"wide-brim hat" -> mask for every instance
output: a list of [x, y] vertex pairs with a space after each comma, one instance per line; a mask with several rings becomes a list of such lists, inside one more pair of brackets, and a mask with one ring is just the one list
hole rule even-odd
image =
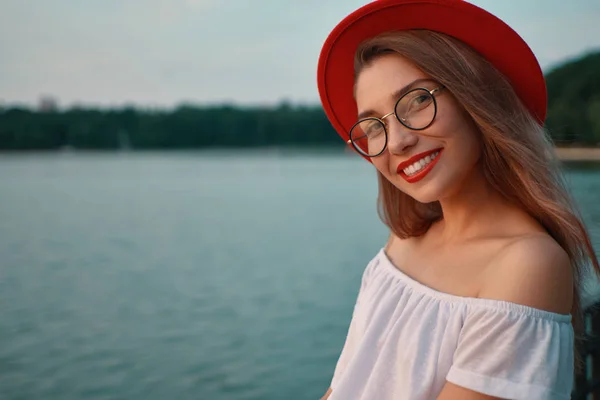
[[462, 0], [377, 0], [358, 9], [342, 20], [331, 32], [325, 42], [321, 51], [318, 65], [317, 78], [320, 97], [326, 115], [337, 132], [346, 142], [349, 138], [349, 133], [357, 118], [357, 109], [353, 94], [354, 82], [354, 58], [358, 45], [365, 40], [385, 32], [415, 29], [424, 29], [447, 34], [467, 44], [483, 56], [508, 78], [517, 94], [534, 117], [543, 125], [546, 116], [547, 102], [546, 85], [542, 70], [535, 56], [527, 44], [511, 27], [494, 15], [474, 5]]

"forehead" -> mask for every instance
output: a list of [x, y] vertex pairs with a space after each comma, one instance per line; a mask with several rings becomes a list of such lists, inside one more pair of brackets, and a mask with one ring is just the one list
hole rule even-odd
[[357, 78], [355, 89], [355, 98], [359, 113], [366, 108], [373, 109], [389, 106], [389, 103], [395, 101], [394, 94], [400, 89], [416, 80], [430, 78], [406, 58], [396, 54], [388, 54], [376, 58], [365, 67], [361, 71]]

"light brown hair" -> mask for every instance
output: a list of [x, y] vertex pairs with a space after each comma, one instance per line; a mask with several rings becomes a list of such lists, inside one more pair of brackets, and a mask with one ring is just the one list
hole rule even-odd
[[[460, 41], [440, 33], [424, 30], [385, 33], [360, 44], [355, 55], [355, 77], [378, 56], [395, 52], [412, 61], [418, 68], [448, 89], [472, 118], [480, 132], [482, 151], [480, 165], [488, 182], [503, 196], [519, 206], [537, 220], [567, 253], [571, 261], [574, 284], [574, 294], [571, 314], [577, 341], [583, 337], [583, 314], [581, 300], [582, 279], [590, 262], [595, 272], [600, 275], [600, 267], [588, 233], [579, 213], [568, 192], [552, 142], [544, 129], [523, 104], [506, 77], [473, 49]], [[396, 236], [405, 238], [423, 235], [434, 222], [442, 218], [442, 211], [439, 202], [424, 204], [403, 193], [378, 172], [379, 187], [378, 210], [380, 217]], [[582, 368], [581, 356], [575, 349], [576, 371]]]

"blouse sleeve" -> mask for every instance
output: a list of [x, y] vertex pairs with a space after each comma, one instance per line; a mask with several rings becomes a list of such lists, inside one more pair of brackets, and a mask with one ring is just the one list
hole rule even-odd
[[453, 364], [446, 377], [447, 381], [466, 388], [489, 395], [507, 399], [524, 400], [547, 400], [570, 399], [573, 382], [574, 366], [574, 335], [570, 315], [563, 315], [509, 303], [503, 303], [507, 309], [497, 309], [484, 307], [469, 309], [465, 319], [453, 360]]

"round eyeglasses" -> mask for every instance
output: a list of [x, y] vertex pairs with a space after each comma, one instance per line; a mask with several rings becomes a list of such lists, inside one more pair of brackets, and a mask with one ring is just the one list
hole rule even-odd
[[383, 153], [387, 145], [388, 139], [388, 133], [385, 124], [384, 119], [394, 114], [400, 123], [409, 129], [419, 131], [428, 128], [433, 122], [437, 113], [437, 103], [434, 94], [446, 87], [440, 86], [431, 90], [424, 88], [416, 88], [409, 91], [399, 98], [395, 105], [394, 111], [380, 118], [372, 117], [365, 118], [360, 120], [354, 124], [350, 131], [350, 139], [348, 140], [358, 152], [367, 157], [375, 157]]

